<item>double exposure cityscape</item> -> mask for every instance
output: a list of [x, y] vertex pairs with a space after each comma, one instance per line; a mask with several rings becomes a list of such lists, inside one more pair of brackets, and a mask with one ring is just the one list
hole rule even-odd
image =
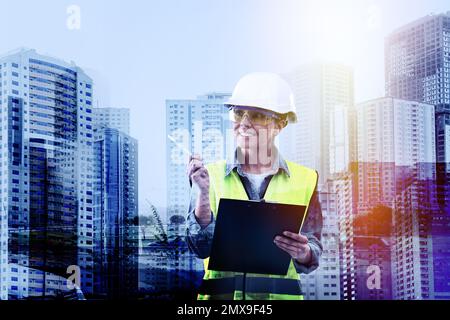
[[[186, 237], [192, 227], [189, 216], [195, 192], [186, 172], [190, 154], [199, 154], [206, 165], [225, 159], [234, 152], [232, 124], [226, 102], [232, 97], [235, 84], [243, 74], [260, 70], [278, 73], [292, 88], [298, 123], [286, 126], [276, 144], [283, 158], [318, 171], [317, 193], [322, 213], [320, 240], [323, 249], [316, 270], [298, 274], [304, 300], [450, 300], [450, 2], [440, 1], [421, 2], [413, 16], [400, 17], [403, 13], [400, 7], [390, 8], [386, 1], [343, 1], [332, 15], [317, 13], [324, 26], [314, 34], [323, 38], [309, 58], [298, 53], [315, 46], [305, 37], [301, 22], [315, 15], [310, 1], [213, 1], [192, 0], [173, 10], [161, 0], [132, 5], [119, 17], [123, 3], [102, 1], [54, 4], [50, 1], [29, 2], [0, 0], [2, 15], [0, 57], [0, 300], [19, 300], [196, 299], [205, 271], [204, 261], [191, 249]], [[333, 40], [333, 24], [351, 8], [364, 12], [369, 31], [361, 38], [353, 32], [357, 25], [350, 25], [351, 46], [340, 33]], [[305, 8], [305, 14], [294, 11], [283, 21], [283, 6]], [[259, 13], [268, 24], [278, 25], [272, 32], [257, 17]], [[11, 14], [28, 6], [22, 20]], [[276, 17], [266, 20], [270, 10]], [[371, 46], [371, 34], [378, 41]], [[347, 33], [345, 26], [335, 32]]]

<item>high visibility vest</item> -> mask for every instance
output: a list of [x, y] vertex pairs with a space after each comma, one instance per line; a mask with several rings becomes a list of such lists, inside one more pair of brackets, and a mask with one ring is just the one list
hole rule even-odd
[[[285, 300], [303, 300], [298, 273], [291, 259], [287, 274], [283, 276], [277, 275], [245, 274], [245, 297], [243, 297], [244, 279], [244, 274], [232, 272], [223, 272], [208, 269], [208, 257], [204, 262], [205, 275], [198, 296], [198, 300], [213, 300], [217, 299], [234, 300]], [[269, 202], [308, 206], [317, 184], [318, 176], [316, 171], [287, 161], [290, 177], [282, 171], [273, 176], [267, 188], [264, 199]], [[222, 198], [244, 200], [249, 199], [238, 174], [234, 170], [226, 177], [226, 165], [225, 161], [207, 165], [210, 178], [210, 203], [212, 212], [216, 218], [220, 199]], [[308, 207], [304, 219], [308, 212]]]

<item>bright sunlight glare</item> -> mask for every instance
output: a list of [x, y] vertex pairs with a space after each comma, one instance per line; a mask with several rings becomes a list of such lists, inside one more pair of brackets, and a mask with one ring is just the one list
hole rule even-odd
[[305, 30], [308, 30], [309, 43], [316, 59], [322, 61], [343, 63], [354, 66], [359, 56], [358, 54], [367, 41], [368, 34], [380, 30], [382, 15], [381, 9], [377, 6], [373, 4], [364, 4], [360, 1], [356, 0], [337, 1], [329, 0], [316, 0], [309, 1], [306, 11]]

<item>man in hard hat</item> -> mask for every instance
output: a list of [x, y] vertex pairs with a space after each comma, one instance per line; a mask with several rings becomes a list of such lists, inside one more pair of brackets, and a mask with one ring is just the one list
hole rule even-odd
[[[230, 99], [224, 104], [229, 108], [237, 147], [233, 161], [223, 161], [205, 166], [199, 156], [193, 156], [188, 166], [187, 173], [192, 183], [197, 186], [197, 194], [192, 192], [190, 209], [188, 216], [187, 241], [190, 248], [199, 257], [205, 259], [205, 273], [198, 299], [280, 299], [299, 300], [303, 299], [297, 273], [309, 273], [317, 268], [322, 249], [320, 238], [322, 226], [322, 215], [317, 193], [318, 172], [285, 160], [275, 146], [275, 138], [286, 125], [297, 121], [292, 91], [286, 81], [276, 74], [268, 73], [253, 73], [243, 77], [237, 84]], [[208, 269], [208, 261], [219, 202], [221, 198], [248, 200], [259, 200], [308, 206], [301, 234], [285, 231], [274, 239], [274, 243], [292, 257], [288, 272], [285, 276], [253, 274], [246, 276], [245, 298], [242, 291], [242, 274], [231, 272], [222, 272]]]

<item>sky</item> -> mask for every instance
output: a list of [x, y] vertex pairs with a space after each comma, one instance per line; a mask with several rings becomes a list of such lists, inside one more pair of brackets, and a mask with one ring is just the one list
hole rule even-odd
[[[139, 140], [139, 203], [147, 199], [159, 207], [166, 206], [165, 99], [189, 99], [211, 91], [231, 92], [238, 79], [247, 72], [262, 71], [285, 73], [300, 65], [315, 62], [331, 62], [342, 63], [354, 68], [356, 103], [384, 96], [384, 38], [396, 28], [431, 13], [450, 12], [450, 2], [446, 0], [172, 0], [38, 0], [0, 0], [0, 55], [21, 47], [36, 49], [38, 53], [47, 54], [68, 61], [73, 61], [94, 79], [95, 101], [99, 107], [129, 107], [131, 112], [131, 135]], [[72, 5], [79, 10], [79, 29], [74, 21], [74, 11], [68, 11]]]

